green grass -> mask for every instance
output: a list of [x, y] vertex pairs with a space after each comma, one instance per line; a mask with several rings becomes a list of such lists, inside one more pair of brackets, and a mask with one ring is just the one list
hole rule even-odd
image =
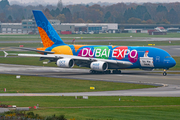
[[79, 34], [65, 35], [59, 35], [63, 38], [64, 37], [101, 37], [99, 38], [104, 37], [125, 37], [130, 38], [131, 35], [133, 37], [131, 38], [136, 37], [146, 37], [161, 38], [180, 38], [180, 34], [178, 33], [167, 33], [167, 35], [150, 35], [147, 33], [119, 33], [121, 34], [117, 33], [113, 34], [114, 33], [106, 33], [108, 34], [104, 33], [106, 34]]
[[[132, 120], [136, 119], [141, 120], [147, 119], [145, 120], [158, 119], [156, 120], [163, 119], [176, 119], [178, 120], [180, 117], [180, 113], [179, 115], [180, 109], [180, 97], [134, 97], [112, 96], [101, 96], [99, 97], [89, 96], [89, 99], [75, 99], [75, 97], [61, 97], [63, 96], [52, 97], [48, 96], [44, 97], [27, 97], [23, 96], [25, 97], [0, 97], [1, 103], [6, 104], [14, 105], [14, 104], [21, 107], [26, 107], [33, 106], [39, 104], [40, 108], [36, 110], [32, 110], [37, 114], [39, 114], [43, 116], [49, 116], [54, 114], [59, 115], [60, 115], [64, 114], [66, 118], [71, 119], [71, 118], [75, 118], [77, 120], [85, 120], [90, 119], [97, 120], [97, 119], [101, 120], [105, 120], [109, 119], [118, 120], [122, 119], [123, 120]], [[119, 98], [121, 98], [121, 101], [119, 101]]]
[[[180, 45], [180, 41], [172, 41], [170, 45], [168, 41], [103, 41], [103, 43], [101, 42], [97, 42], [91, 41], [93, 42], [76, 42], [75, 46], [76, 44], [80, 45], [78, 44], [85, 45], [109, 45], [110, 42], [111, 45], [122, 46], [148, 46], [148, 44], [155, 44], [155, 46], [163, 46]], [[41, 43], [2, 43], [1, 42], [0, 47], [19, 47], [19, 45], [24, 45], [24, 47], [28, 47], [32, 48], [43, 47], [43, 44]], [[72, 44], [73, 43], [65, 42], [68, 44]]]
[[[56, 62], [54, 62], [47, 64], [43, 64], [43, 61], [39, 61], [39, 58], [27, 57], [5, 57], [7, 58], [1, 57], [3, 58], [0, 58], [1, 59], [0, 63], [8, 64], [12, 64], [27, 65], [42, 66], [43, 66], [57, 67], [58, 66], [54, 63]], [[49, 60], [44, 60], [47, 61]]]
[[[154, 47], [157, 46], [163, 46], [180, 45], [180, 41], [172, 41], [170, 45], [169, 42], [170, 41], [103, 41], [103, 43], [101, 42], [79, 42], [75, 44], [91, 45], [109, 45], [109, 44], [117, 46], [148, 46], [148, 44], [156, 44], [155, 45], [155, 46], [153, 45]], [[150, 45], [151, 48], [152, 45], [151, 45]], [[70, 42], [69, 44], [71, 44]]]
[[[132, 84], [123, 83], [107, 82], [99, 81], [79, 80], [75, 79], [55, 78], [42, 77], [30, 76], [21, 76], [21, 78], [20, 79], [16, 79], [16, 75], [8, 75], [0, 74], [0, 88], [1, 88], [0, 92], [3, 93], [3, 88], [6, 88], [8, 93], [24, 93], [22, 92], [29, 93], [55, 93], [62, 92], [60, 93], [67, 92], [82, 92], [99, 91], [103, 91], [120, 90], [133, 89], [146, 88], [150, 88], [155, 87], [150, 85]], [[97, 89], [93, 90], [90, 90], [90, 87], [94, 87]]]
[[0, 41], [39, 41], [37, 40], [41, 41], [40, 36], [39, 38], [35, 38], [21, 37], [16, 38], [12, 37], [8, 37], [6, 38], [2, 37], [4, 38], [0, 37]]
[[[2, 103], [7, 104], [15, 104], [20, 107], [33, 106], [37, 104], [42, 108], [50, 107], [54, 108], [71, 107], [78, 108], [76, 107], [82, 108], [86, 108], [84, 107], [91, 108], [89, 107], [95, 108], [102, 107], [106, 107], [110, 106], [111, 107], [115, 107], [119, 106], [124, 107], [130, 106], [131, 107], [139, 107], [145, 106], [149, 107], [158, 106], [164, 105], [166, 107], [165, 105], [170, 105], [174, 106], [176, 105], [180, 106], [180, 97], [145, 97], [125, 96], [89, 96], [88, 99], [75, 99], [75, 97], [73, 96], [69, 97], [65, 96], [30, 96], [12, 97], [8, 97], [2, 96], [4, 97], [0, 97]], [[119, 98], [121, 98], [120, 102], [119, 99]]]
[[[180, 34], [178, 33], [167, 33], [167, 35], [150, 35], [146, 33], [119, 33], [121, 34], [117, 33], [113, 34], [108, 33], [104, 33], [102, 34], [78, 34], [64, 35], [60, 35], [60, 37], [64, 40], [71, 40], [75, 38], [75, 39], [88, 40], [98, 40], [96, 39], [100, 40], [117, 39], [132, 39], [137, 38], [142, 39], [146, 37], [151, 38], [180, 38]], [[40, 42], [41, 38], [40, 40], [40, 35], [0, 35], [0, 41], [35, 41], [39, 40]], [[131, 36], [133, 37], [130, 37]]]
[[66, 119], [67, 118], [71, 119], [75, 118], [75, 120], [153, 120], [171, 120], [171, 119], [175, 120], [179, 120], [180, 116], [179, 114], [180, 110], [180, 108], [178, 107], [137, 107], [125, 107], [121, 108], [122, 107], [118, 108], [84, 108], [72, 109], [74, 108], [68, 109], [47, 109], [37, 110], [36, 113], [38, 114], [42, 114], [43, 112], [45, 116], [47, 114], [51, 115], [54, 114], [59, 115], [64, 114]]
[[19, 47], [19, 45], [24, 45], [24, 47], [28, 47], [32, 48], [43, 47], [43, 44], [39, 42], [40, 43], [0, 43], [0, 47]]
[[[180, 38], [180, 34], [178, 33], [167, 33], [167, 35], [150, 35], [147, 33], [114, 33], [116, 34], [110, 33], [104, 33], [102, 34], [78, 34], [64, 35], [60, 35], [61, 38], [66, 38], [70, 37], [68, 38], [79, 37], [88, 37], [92, 38], [94, 37], [98, 38], [99, 36], [99, 38], [106, 37], [131, 37], [129, 36], [136, 37], [152, 37], [157, 38], [161, 37], [166, 38]], [[7, 38], [14, 38], [12, 37], [17, 38], [32, 38], [36, 39], [39, 38], [39, 35], [0, 35], [1, 38], [3, 38], [7, 36]]]
[[[9, 53], [14, 53], [19, 54], [17, 53], [30, 54], [37, 54], [37, 52], [31, 51], [6, 51]], [[0, 51], [0, 56], [4, 56], [4, 52], [2, 51]]]
[[176, 63], [176, 65], [172, 68], [169, 69], [172, 70], [180, 70], [180, 57], [174, 56], [173, 58], [175, 59]]

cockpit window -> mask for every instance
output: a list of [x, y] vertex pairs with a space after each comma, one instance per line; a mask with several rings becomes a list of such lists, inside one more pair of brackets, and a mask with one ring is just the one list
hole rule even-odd
[[173, 58], [171, 56], [167, 56], [164, 58]]

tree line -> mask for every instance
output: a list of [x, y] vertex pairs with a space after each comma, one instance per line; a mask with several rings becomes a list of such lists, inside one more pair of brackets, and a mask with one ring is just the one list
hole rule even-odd
[[[34, 6], [28, 5], [30, 6], [10, 5], [8, 1], [9, 0], [1, 0], [0, 3], [0, 21], [3, 22], [21, 22], [22, 19], [33, 19], [32, 10], [36, 9], [37, 10], [42, 10], [49, 20], [50, 19], [57, 19], [65, 23], [109, 23], [130, 24], [179, 24], [180, 22], [180, 2], [170, 3], [144, 3], [140, 5], [135, 3], [128, 3], [130, 4], [123, 3], [119, 3], [107, 6], [102, 6], [98, 4], [90, 5], [92, 6], [82, 4], [70, 5], [63, 7], [59, 3], [55, 6], [50, 5], [44, 6], [40, 5]], [[61, 6], [61, 8], [58, 7]]]

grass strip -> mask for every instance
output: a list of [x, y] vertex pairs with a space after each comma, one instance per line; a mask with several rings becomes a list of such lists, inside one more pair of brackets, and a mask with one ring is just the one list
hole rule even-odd
[[[171, 43], [168, 42], [170, 41], [113, 41], [109, 40], [111, 41], [103, 41], [103, 43], [101, 42], [93, 42], [95, 41], [89, 42], [77, 42], [76, 44], [91, 45], [107, 45], [122, 46], [148, 46], [149, 43], [151, 45], [148, 47], [164, 46], [179, 45], [180, 45], [180, 41], [171, 41]], [[69, 44], [71, 44], [70, 42]]]
[[[77, 92], [86, 92], [103, 91], [122, 90], [133, 89], [148, 88], [152, 88], [156, 86], [153, 86], [149, 85], [133, 84], [124, 83], [110, 82], [99, 81], [81, 80], [74, 79], [56, 78], [41, 77], [33, 76], [21, 76], [21, 78], [20, 79], [16, 79], [16, 75], [12, 75], [0, 74], [0, 88], [1, 88], [0, 92], [3, 93], [4, 93], [3, 89], [6, 88], [7, 91], [5, 92], [12, 93], [50, 93]], [[95, 87], [95, 90], [90, 90], [90, 87]]]
[[[171, 41], [171, 43], [168, 42], [170, 41], [114, 41], [108, 40], [110, 41], [103, 41], [103, 43], [101, 42], [97, 42], [93, 41], [89, 42], [76, 42], [76, 44], [74, 44], [74, 45], [78, 44], [77, 45], [81, 44], [79, 45], [107, 45], [122, 46], [148, 46], [149, 43], [151, 45], [148, 47], [152, 47], [153, 44], [153, 47], [160, 46], [167, 46], [180, 45], [180, 40], [178, 41]], [[19, 45], [24, 45], [24, 47], [28, 47], [33, 48], [43, 47], [43, 44], [39, 42], [40, 43], [2, 43], [1, 42], [0, 47], [19, 47]], [[66, 44], [73, 44], [70, 42], [66, 42]]]
[[[39, 104], [40, 108], [36, 110], [32, 110], [34, 113], [39, 114], [43, 116], [50, 116], [55, 114], [58, 115], [65, 115], [66, 118], [70, 119], [74, 118], [77, 120], [85, 120], [90, 119], [97, 120], [97, 119], [101, 120], [105, 120], [109, 119], [114, 120], [122, 120], [127, 119], [132, 120], [136, 119], [141, 120], [147, 119], [146, 120], [156, 119], [154, 120], [165, 119], [173, 119], [178, 120], [180, 117], [180, 113], [179, 115], [180, 109], [180, 101], [179, 103], [180, 97], [139, 97], [111, 96], [102, 96], [98, 97], [93, 96], [89, 96], [89, 99], [75, 99], [75, 97], [70, 97], [60, 96], [52, 97], [48, 96], [44, 97], [29, 97], [25, 96], [23, 97], [0, 97], [1, 103], [6, 104], [14, 104], [18, 106], [24, 107], [33, 106]], [[120, 102], [119, 98], [121, 98]]]
[[[167, 33], [167, 35], [150, 35], [147, 33], [105, 33], [101, 34], [77, 34], [63, 35], [59, 35], [60, 37], [65, 38], [72, 37], [70, 38], [75, 37], [88, 37], [92, 38], [97, 37], [97, 38], [108, 37], [127, 37], [132, 38], [129, 36], [136, 37], [143, 37], [158, 38], [180, 38], [180, 33]], [[0, 38], [3, 38], [7, 36], [7, 38], [22, 38], [20, 37], [25, 38], [40, 38], [39, 35], [0, 35]]]

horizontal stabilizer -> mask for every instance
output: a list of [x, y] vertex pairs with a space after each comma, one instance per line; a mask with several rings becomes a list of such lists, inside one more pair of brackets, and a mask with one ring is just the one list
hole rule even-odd
[[5, 51], [3, 51], [4, 53], [4, 57], [7, 57], [8, 55], [9, 54]]
[[6, 51], [2, 51], [4, 52], [4, 57], [7, 57], [9, 55], [19, 55], [16, 53], [7, 53]]

